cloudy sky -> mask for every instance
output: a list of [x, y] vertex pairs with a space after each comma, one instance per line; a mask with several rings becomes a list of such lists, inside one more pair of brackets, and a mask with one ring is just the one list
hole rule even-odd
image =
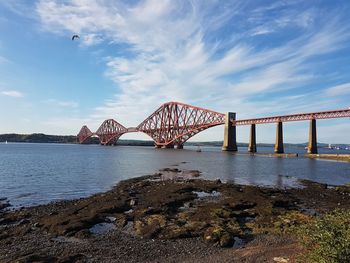
[[[52, 134], [76, 134], [84, 123], [95, 131], [105, 118], [114, 118], [125, 126], [136, 126], [165, 101], [178, 101], [222, 112], [234, 111], [239, 119], [293, 113], [346, 108], [350, 106], [350, 1], [292, 0], [285, 1], [251, 0], [222, 1], [180, 0], [113, 1], [105, 0], [44, 0], [40, 1], [0, 0], [0, 133], [25, 133], [40, 132]], [[318, 121], [318, 137], [320, 142], [341, 143], [350, 143], [350, 123], [348, 119]], [[285, 142], [305, 142], [308, 138], [308, 122], [285, 123]], [[274, 142], [275, 124], [257, 126], [257, 142]], [[219, 126], [196, 135], [192, 140], [222, 140], [224, 127]], [[238, 127], [238, 141], [248, 141], [248, 127]], [[144, 134], [129, 134], [121, 138], [149, 139]], [[73, 34], [79, 34], [81, 39], [71, 40]]]

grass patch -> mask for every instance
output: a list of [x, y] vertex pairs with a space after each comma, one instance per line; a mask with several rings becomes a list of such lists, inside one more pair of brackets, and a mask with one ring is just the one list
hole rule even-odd
[[324, 215], [300, 227], [297, 232], [298, 236], [301, 240], [307, 251], [300, 259], [302, 262], [333, 263], [339, 263], [350, 262], [350, 210], [343, 210], [337, 209], [330, 213]]

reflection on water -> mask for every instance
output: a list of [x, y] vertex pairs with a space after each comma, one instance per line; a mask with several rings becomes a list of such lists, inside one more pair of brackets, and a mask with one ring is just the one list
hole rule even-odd
[[[333, 162], [302, 158], [278, 158], [258, 156], [251, 156], [247, 154], [237, 154], [221, 151], [220, 147], [201, 147], [202, 152], [196, 152], [196, 147], [187, 147], [183, 150], [163, 149], [155, 149], [151, 147], [129, 147], [125, 146], [111, 147], [104, 147], [96, 145], [33, 144], [0, 144], [0, 197], [8, 197], [12, 205], [17, 206], [40, 204], [58, 200], [85, 197], [97, 192], [106, 191], [121, 180], [156, 172], [160, 169], [176, 165], [180, 169], [196, 169], [203, 172], [203, 177], [211, 179], [218, 179], [243, 184], [266, 185], [282, 187], [294, 185], [296, 178], [302, 178], [330, 184], [342, 184], [350, 182], [350, 163]], [[286, 148], [286, 152], [306, 153], [303, 148]], [[272, 147], [261, 147], [257, 150], [262, 153], [274, 152]], [[240, 148], [239, 153], [246, 153], [246, 148]]]

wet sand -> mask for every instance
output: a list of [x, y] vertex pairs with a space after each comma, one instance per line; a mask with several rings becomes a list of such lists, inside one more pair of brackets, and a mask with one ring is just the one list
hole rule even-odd
[[303, 154], [301, 155], [297, 153], [249, 153], [250, 155], [263, 156], [268, 157], [287, 158], [298, 158], [303, 157], [315, 159], [326, 160], [336, 161], [343, 162], [350, 162], [350, 154]]
[[0, 212], [0, 262], [160, 262], [279, 262], [272, 259], [285, 258], [292, 262], [302, 249], [296, 240], [284, 230], [310, 220], [313, 217], [337, 208], [350, 209], [349, 186], [333, 187], [308, 181], [300, 181], [300, 188], [283, 189], [240, 185], [232, 183], [223, 183], [219, 180], [213, 181], [201, 180], [199, 171], [185, 171], [167, 168], [156, 174], [123, 181], [107, 192], [81, 199], [54, 203], [12, 211]]
[[306, 157], [310, 158], [321, 159], [337, 161], [348, 162], [350, 162], [350, 154], [307, 154]]

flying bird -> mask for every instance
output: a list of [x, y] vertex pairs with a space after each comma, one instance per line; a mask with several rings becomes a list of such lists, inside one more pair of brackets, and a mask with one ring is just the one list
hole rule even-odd
[[77, 38], [79, 39], [80, 38], [79, 35], [73, 35], [72, 37], [72, 41]]

